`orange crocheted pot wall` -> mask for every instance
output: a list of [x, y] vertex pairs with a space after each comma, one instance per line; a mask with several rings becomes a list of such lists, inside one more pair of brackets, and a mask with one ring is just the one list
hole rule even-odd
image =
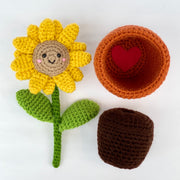
[[[139, 26], [129, 25], [127, 26], [119, 27], [108, 34], [99, 44], [96, 50], [94, 61], [94, 65], [97, 77], [104, 87], [112, 93], [120, 97], [124, 98], [133, 99], [143, 97], [150, 94], [156, 90], [162, 83], [165, 79], [169, 68], [170, 60], [169, 52], [166, 46], [159, 36], [150, 30], [146, 28]], [[123, 71], [120, 67], [115, 64], [112, 58], [112, 48], [116, 46], [120, 46], [127, 51], [135, 47], [141, 51], [141, 56], [137, 63], [129, 69], [127, 71]]]

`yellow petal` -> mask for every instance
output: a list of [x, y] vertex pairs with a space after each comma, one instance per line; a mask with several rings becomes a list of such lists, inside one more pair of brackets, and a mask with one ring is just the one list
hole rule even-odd
[[48, 76], [44, 74], [40, 73], [37, 71], [35, 71], [32, 77], [29, 82], [29, 89], [32, 94], [36, 94], [42, 90], [47, 82], [48, 78]]
[[55, 83], [53, 79], [50, 77], [49, 77], [47, 82], [44, 88], [43, 89], [44, 93], [47, 95], [49, 95], [53, 93], [55, 87]]
[[32, 54], [33, 52], [33, 51], [38, 43], [34, 41], [29, 37], [17, 37], [17, 38], [13, 40], [13, 44], [17, 50], [18, 50], [23, 53]]
[[73, 23], [74, 24], [70, 24], [66, 26], [60, 34], [59, 38], [56, 40], [58, 41], [64, 45], [69, 49], [70, 48], [72, 44], [75, 40], [78, 34], [79, 30], [79, 26], [77, 24]]
[[64, 71], [64, 72], [58, 75], [53, 77], [54, 80], [58, 87], [62, 90], [68, 93], [70, 93], [74, 91], [76, 89], [74, 80], [72, 78], [68, 72], [66, 71]]
[[54, 23], [55, 31], [55, 39], [56, 41], [59, 37], [59, 36], [63, 29], [62, 25], [58, 20], [54, 20], [53, 23]]
[[69, 53], [70, 57], [70, 65], [74, 67], [82, 67], [90, 63], [91, 59], [91, 57], [90, 53], [85, 52], [81, 51], [74, 51]]
[[86, 49], [86, 44], [82, 42], [75, 42], [71, 45], [70, 50], [71, 51], [85, 51]]
[[32, 39], [38, 42], [40, 42], [39, 37], [39, 30], [38, 26], [34, 25], [29, 25], [29, 27], [27, 29], [27, 35]]
[[34, 68], [31, 68], [33, 69], [29, 69], [24, 71], [18, 71], [16, 74], [16, 78], [20, 80], [26, 80], [31, 78], [34, 72]]
[[72, 78], [76, 81], [81, 81], [83, 77], [83, 74], [79, 68], [75, 67], [73, 67], [69, 66], [66, 70], [68, 71]]
[[23, 54], [25, 55], [26, 54], [19, 52], [21, 51], [16, 50], [14, 53], [14, 57], [17, 58]]
[[32, 55], [25, 55], [23, 54], [21, 55], [13, 61], [12, 61], [11, 65], [11, 69], [14, 71], [23, 71], [28, 69], [32, 69], [34, 66], [33, 62], [32, 61]]
[[43, 42], [49, 40], [54, 40], [55, 30], [54, 24], [52, 20], [48, 19], [46, 19], [42, 21], [39, 28], [39, 38], [41, 42]]

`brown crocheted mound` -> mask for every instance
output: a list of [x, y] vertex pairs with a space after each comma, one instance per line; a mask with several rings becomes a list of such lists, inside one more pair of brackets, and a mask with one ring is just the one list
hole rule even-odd
[[106, 111], [101, 115], [99, 120], [98, 127], [98, 150], [99, 154], [103, 161], [114, 166], [121, 168], [128, 169], [132, 169], [138, 167], [142, 162], [146, 156], [152, 143], [153, 137], [153, 132], [154, 128], [153, 121], [147, 116], [139, 112], [122, 108], [115, 108]]
[[[167, 47], [157, 34], [146, 28], [139, 26], [129, 25], [127, 26], [119, 27], [108, 34], [99, 44], [96, 50], [94, 61], [94, 65], [96, 74], [99, 80], [107, 90], [116, 95], [120, 97], [125, 98], [131, 99], [143, 97], [152, 93], [161, 85], [165, 78], [169, 69], [170, 59], [169, 53]], [[125, 72], [124, 72], [116, 65], [112, 59], [112, 48], [119, 45], [126, 50], [130, 50], [131, 48], [136, 47], [141, 51], [141, 57], [137, 63], [131, 68]]]

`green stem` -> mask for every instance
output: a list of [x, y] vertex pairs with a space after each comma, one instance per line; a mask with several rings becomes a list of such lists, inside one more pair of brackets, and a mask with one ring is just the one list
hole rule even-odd
[[53, 161], [52, 163], [55, 168], [59, 167], [61, 156], [61, 134], [63, 133], [59, 132], [59, 125], [61, 120], [60, 115], [60, 109], [59, 92], [58, 87], [56, 86], [54, 91], [52, 95], [52, 104], [54, 119], [53, 125], [54, 129], [54, 148]]

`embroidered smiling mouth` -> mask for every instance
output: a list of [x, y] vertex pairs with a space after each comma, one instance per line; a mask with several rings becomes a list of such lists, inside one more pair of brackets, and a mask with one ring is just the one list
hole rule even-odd
[[55, 62], [55, 60], [53, 61], [48, 60], [49, 63], [54, 64]]

